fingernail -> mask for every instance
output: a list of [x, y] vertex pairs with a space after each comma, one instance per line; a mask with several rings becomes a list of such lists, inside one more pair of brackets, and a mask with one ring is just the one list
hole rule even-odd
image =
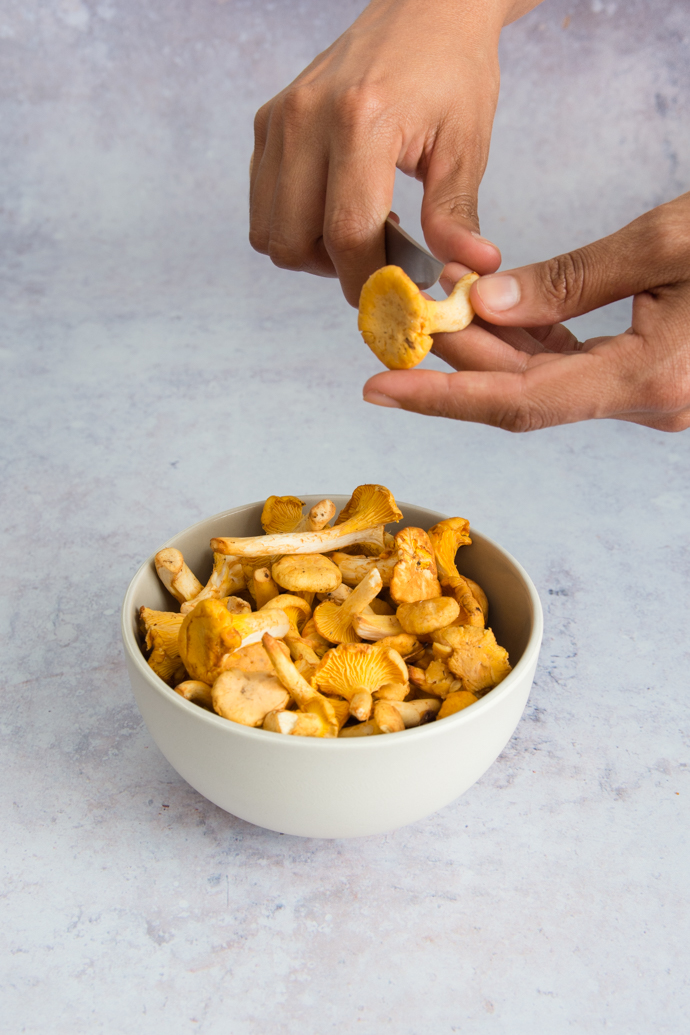
[[480, 278], [476, 283], [476, 289], [486, 309], [492, 312], [503, 312], [512, 308], [519, 303], [521, 295], [519, 281], [511, 275], [493, 275]]
[[379, 406], [391, 408], [401, 408], [401, 404], [396, 400], [391, 397], [376, 391], [372, 391], [363, 396], [364, 401]]

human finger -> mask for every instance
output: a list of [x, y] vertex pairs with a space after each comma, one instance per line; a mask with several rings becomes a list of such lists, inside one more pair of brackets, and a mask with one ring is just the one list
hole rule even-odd
[[584, 247], [546, 261], [480, 278], [472, 285], [471, 302], [478, 315], [492, 324], [528, 327], [555, 324], [624, 298], [687, 280], [690, 256], [690, 236], [687, 229], [690, 216], [690, 193], [641, 216], [616, 233]]
[[341, 129], [330, 150], [323, 231], [324, 244], [337, 273], [344, 294], [350, 305], [358, 306], [362, 285], [374, 271], [385, 264], [384, 224], [391, 207], [395, 177], [396, 158], [399, 145], [383, 125], [367, 124], [354, 115], [349, 125]]
[[622, 372], [615, 351], [604, 348], [568, 355], [545, 353], [531, 358], [523, 371], [465, 371], [449, 374], [426, 370], [389, 371], [373, 376], [363, 388], [364, 400], [378, 405], [399, 408], [424, 414], [489, 424], [512, 431], [525, 431], [588, 419], [607, 417], [630, 412], [636, 404], [632, 379]]

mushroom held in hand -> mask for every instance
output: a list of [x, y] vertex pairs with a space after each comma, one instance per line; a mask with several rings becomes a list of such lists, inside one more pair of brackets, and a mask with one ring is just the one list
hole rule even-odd
[[480, 276], [473, 271], [458, 281], [447, 299], [440, 301], [426, 298], [403, 270], [396, 266], [386, 266], [374, 272], [365, 283], [360, 296], [358, 327], [366, 344], [389, 369], [409, 369], [422, 361], [433, 345], [432, 333], [462, 331], [472, 320], [475, 314], [469, 299], [471, 285]]

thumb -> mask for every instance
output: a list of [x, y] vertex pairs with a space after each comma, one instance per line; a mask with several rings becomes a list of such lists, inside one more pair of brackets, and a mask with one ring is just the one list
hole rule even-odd
[[660, 207], [640, 217], [617, 232], [586, 246], [539, 263], [482, 277], [473, 284], [470, 298], [476, 313], [486, 321], [499, 325], [527, 327], [548, 326], [583, 314], [612, 302], [688, 279], [687, 202], [680, 206], [677, 201]]
[[432, 252], [445, 263], [457, 261], [480, 273], [491, 273], [500, 266], [501, 255], [497, 246], [480, 235], [477, 208], [478, 189], [486, 161], [484, 154], [457, 153], [455, 143], [451, 151], [446, 146], [442, 136], [436, 142], [424, 182], [424, 195], [421, 214], [421, 221], [425, 238]]

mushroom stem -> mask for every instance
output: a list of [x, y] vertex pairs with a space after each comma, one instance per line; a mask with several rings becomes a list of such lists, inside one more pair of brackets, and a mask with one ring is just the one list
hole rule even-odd
[[165, 587], [178, 602], [182, 603], [195, 597], [202, 591], [203, 586], [185, 563], [182, 553], [174, 548], [167, 548], [156, 553], [154, 560], [157, 573]]
[[257, 611], [261, 609], [272, 599], [280, 594], [280, 589], [274, 581], [270, 571], [267, 567], [262, 567], [255, 570], [253, 574], [253, 594], [255, 598]]
[[334, 503], [330, 499], [325, 499], [314, 505], [310, 510], [307, 517], [308, 527], [308, 531], [321, 531], [336, 515], [337, 509]]
[[216, 537], [211, 540], [211, 548], [216, 552], [247, 557], [259, 557], [273, 555], [322, 553], [359, 543], [371, 543], [384, 549], [383, 525], [372, 526], [364, 529], [348, 529], [345, 524], [317, 532], [305, 532], [283, 533], [245, 538]]

